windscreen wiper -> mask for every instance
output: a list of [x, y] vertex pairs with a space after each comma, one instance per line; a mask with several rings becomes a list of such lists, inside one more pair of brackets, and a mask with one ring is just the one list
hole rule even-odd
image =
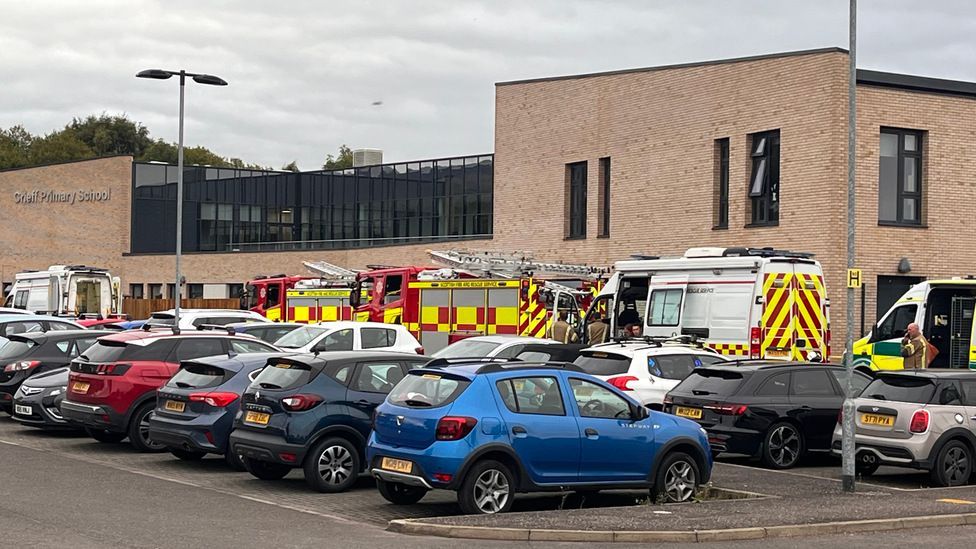
[[424, 407], [431, 407], [432, 405], [431, 403], [424, 401], [412, 399], [408, 399], [403, 402], [409, 406]]
[[260, 382], [259, 384], [262, 388], [269, 389], [282, 389], [282, 387], [276, 384], [264, 382]]
[[704, 390], [692, 390], [693, 394], [696, 395], [700, 396], [704, 395], [715, 394], [715, 393], [710, 391]]

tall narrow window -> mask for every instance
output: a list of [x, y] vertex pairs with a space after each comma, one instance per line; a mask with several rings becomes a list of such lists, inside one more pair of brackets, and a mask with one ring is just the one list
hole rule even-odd
[[605, 238], [610, 236], [610, 221], [611, 157], [605, 157], [600, 159], [600, 200], [599, 232], [598, 237]]
[[587, 166], [587, 161], [567, 164], [566, 170], [567, 186], [567, 238], [576, 239], [586, 238]]
[[922, 132], [884, 128], [880, 135], [879, 186], [879, 222], [889, 224], [920, 225], [922, 221], [922, 191], [921, 187], [922, 161]]
[[751, 151], [752, 167], [748, 195], [751, 200], [751, 225], [756, 226], [778, 225], [779, 217], [780, 174], [779, 163], [780, 137], [779, 129], [751, 135]]
[[728, 229], [729, 219], [729, 138], [724, 138], [715, 140], [715, 201], [714, 224], [714, 229]]

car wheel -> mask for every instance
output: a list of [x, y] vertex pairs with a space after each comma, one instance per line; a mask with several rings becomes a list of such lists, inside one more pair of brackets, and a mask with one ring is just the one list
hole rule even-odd
[[202, 452], [177, 448], [169, 448], [170, 453], [179, 459], [185, 461], [200, 461], [207, 453]]
[[491, 460], [486, 460], [477, 463], [468, 471], [458, 492], [458, 500], [462, 511], [466, 514], [494, 514], [508, 511], [513, 506], [515, 486], [513, 473], [502, 463]]
[[697, 492], [700, 485], [700, 471], [697, 462], [690, 456], [683, 452], [673, 452], [666, 455], [655, 474], [654, 483], [650, 490], [651, 501], [666, 503], [680, 503], [692, 500]]
[[382, 497], [394, 505], [411, 505], [417, 503], [427, 494], [428, 490], [422, 487], [408, 486], [404, 484], [386, 481], [377, 479], [377, 487]]
[[291, 471], [292, 467], [282, 464], [278, 464], [254, 459], [242, 456], [241, 458], [246, 470], [255, 477], [262, 480], [279, 480], [285, 477]]
[[973, 454], [966, 444], [958, 440], [952, 440], [945, 444], [940, 451], [931, 472], [933, 482], [944, 487], [967, 485], [972, 475], [973, 465]]
[[125, 439], [127, 435], [124, 433], [111, 432], [109, 431], [90, 428], [86, 428], [85, 430], [88, 435], [97, 441], [103, 443], [118, 443]]
[[163, 444], [152, 441], [149, 435], [149, 419], [155, 407], [155, 402], [149, 402], [144, 404], [137, 409], [130, 419], [128, 430], [128, 435], [129, 441], [133, 448], [140, 452], [148, 453], [153, 452], [161, 452], [167, 450]]
[[802, 436], [795, 425], [788, 423], [782, 422], [772, 425], [767, 432], [762, 449], [762, 463], [768, 467], [775, 469], [786, 469], [794, 467], [803, 453], [803, 443]]
[[341, 492], [350, 488], [355, 482], [360, 471], [360, 460], [358, 451], [354, 445], [346, 439], [336, 437], [324, 439], [315, 444], [306, 456], [303, 468], [306, 481], [308, 485], [319, 492], [330, 493]]
[[247, 471], [241, 455], [232, 452], [228, 447], [228, 449], [224, 456], [225, 461], [230, 468], [236, 471]]

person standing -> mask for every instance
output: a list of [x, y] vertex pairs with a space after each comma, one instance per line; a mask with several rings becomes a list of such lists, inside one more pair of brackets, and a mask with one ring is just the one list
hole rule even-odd
[[559, 311], [557, 320], [553, 323], [552, 330], [552, 338], [558, 342], [566, 344], [567, 343], [577, 343], [578, 339], [578, 336], [567, 321], [567, 311]]
[[607, 324], [603, 322], [601, 313], [598, 311], [593, 311], [590, 317], [587, 329], [588, 344], [593, 345], [606, 342], [605, 341], [607, 330]]
[[928, 352], [929, 344], [921, 333], [919, 326], [915, 323], [910, 323], [907, 327], [905, 335], [901, 342], [901, 354], [904, 359], [904, 369], [919, 369], [926, 368], [928, 364]]

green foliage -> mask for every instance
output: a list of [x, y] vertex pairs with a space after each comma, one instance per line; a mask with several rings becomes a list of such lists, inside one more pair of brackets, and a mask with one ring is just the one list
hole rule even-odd
[[283, 171], [300, 172], [300, 170], [298, 166], [297, 165], [297, 161], [293, 161], [283, 166], [282, 166], [281, 170]]
[[31, 144], [34, 138], [23, 126], [18, 125], [12, 127], [8, 130], [0, 129], [0, 169], [4, 169], [18, 167], [29, 164], [29, 157]]
[[80, 160], [96, 156], [88, 145], [71, 132], [53, 132], [42, 138], [36, 138], [32, 141], [29, 152], [29, 165], [35, 165]]
[[346, 145], [344, 144], [339, 147], [338, 158], [329, 153], [323, 166], [323, 169], [340, 169], [351, 168], [353, 165], [353, 159], [352, 150]]

